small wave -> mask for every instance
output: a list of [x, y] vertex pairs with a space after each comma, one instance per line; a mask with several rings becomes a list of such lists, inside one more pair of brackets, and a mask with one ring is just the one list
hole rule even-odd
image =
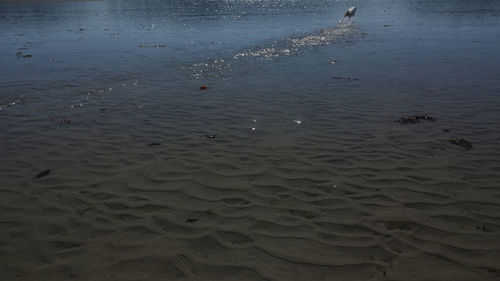
[[23, 100], [24, 97], [22, 93], [20, 96], [13, 101], [9, 102], [5, 104], [1, 104], [0, 107], [0, 111], [8, 107], [10, 107], [20, 103], [24, 101]]

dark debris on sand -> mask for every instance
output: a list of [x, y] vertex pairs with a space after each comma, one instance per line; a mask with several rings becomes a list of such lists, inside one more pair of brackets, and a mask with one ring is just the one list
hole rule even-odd
[[186, 220], [185, 223], [193, 223], [199, 220], [200, 219], [194, 219], [190, 218]]

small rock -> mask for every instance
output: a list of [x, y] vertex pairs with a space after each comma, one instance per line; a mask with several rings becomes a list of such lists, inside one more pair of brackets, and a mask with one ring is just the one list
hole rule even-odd
[[206, 138], [212, 139], [216, 137], [216, 135], [210, 134], [206, 134], [206, 136], [205, 134]]
[[185, 221], [187, 223], [193, 223], [199, 220], [200, 219], [192, 219], [190, 218]]

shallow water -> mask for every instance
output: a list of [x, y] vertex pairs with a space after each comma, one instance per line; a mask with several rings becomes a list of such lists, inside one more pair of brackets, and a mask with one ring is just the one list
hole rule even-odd
[[[112, 1], [29, 3], [0, 3], [0, 211], [0, 275], [7, 280], [360, 280], [498, 280], [500, 270], [500, 116], [500, 61], [497, 52], [500, 41], [500, 3], [491, 1], [137, 1]], [[394, 122], [405, 115], [431, 115], [437, 120], [406, 124]], [[345, 10], [354, 4], [359, 9], [352, 21], [341, 20]], [[461, 137], [473, 144], [470, 151], [449, 141]], [[49, 168], [50, 174], [34, 180], [35, 175]], [[204, 84], [208, 90], [196, 90]]]

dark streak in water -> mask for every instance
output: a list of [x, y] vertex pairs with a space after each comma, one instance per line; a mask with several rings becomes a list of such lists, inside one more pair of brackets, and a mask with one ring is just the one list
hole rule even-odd
[[50, 171], [52, 170], [48, 169], [46, 170], [45, 170], [41, 172], [34, 177], [34, 179], [38, 179], [46, 176], [50, 174], [52, 172]]

